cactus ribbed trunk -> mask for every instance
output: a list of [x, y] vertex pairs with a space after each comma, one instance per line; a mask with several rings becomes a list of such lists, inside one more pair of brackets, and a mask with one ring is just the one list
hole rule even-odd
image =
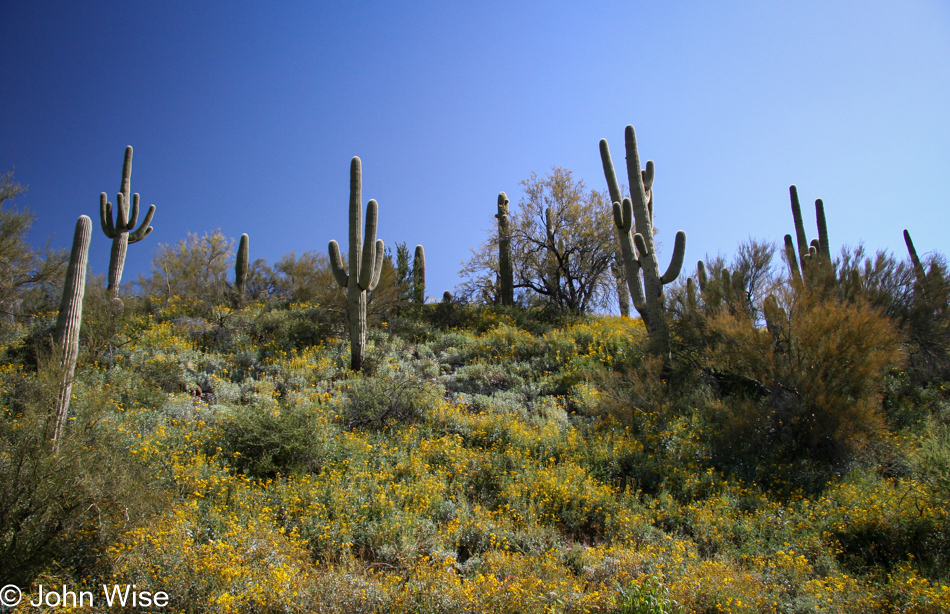
[[498, 212], [495, 216], [498, 220], [499, 244], [499, 299], [502, 306], [510, 306], [514, 304], [513, 273], [511, 255], [511, 234], [509, 212], [509, 200], [505, 192], [500, 192], [497, 201]]
[[248, 271], [249, 253], [249, 237], [245, 232], [240, 239], [239, 246], [235, 263], [235, 286], [238, 296], [238, 300], [243, 299], [246, 289], [246, 284]]
[[908, 229], [903, 229], [903, 235], [908, 252], [913, 268], [916, 280], [915, 291], [919, 293], [927, 284], [928, 278], [925, 270], [920, 260]]
[[67, 269], [54, 338], [54, 342], [61, 353], [61, 361], [60, 365], [62, 376], [56, 406], [55, 419], [52, 437], [54, 449], [58, 449], [68, 412], [76, 363], [79, 352], [79, 335], [82, 318], [82, 306], [85, 287], [92, 223], [88, 216], [82, 215], [77, 221], [70, 257]]
[[116, 232], [113, 240], [110, 254], [109, 271], [109, 284], [107, 289], [113, 299], [117, 299], [129, 242], [128, 237], [128, 231]]
[[613, 207], [614, 218], [620, 244], [628, 286], [634, 305], [644, 321], [650, 340], [651, 351], [668, 359], [671, 353], [670, 331], [666, 316], [666, 308], [663, 286], [675, 280], [679, 274], [685, 253], [686, 235], [682, 230], [676, 233], [672, 259], [665, 273], [660, 274], [654, 239], [653, 213], [654, 209], [652, 185], [654, 177], [654, 165], [652, 161], [647, 162], [645, 170], [641, 170], [634, 128], [629, 124], [625, 131], [625, 144], [627, 172], [631, 198], [623, 198], [610, 156], [609, 148], [606, 139], [600, 140], [600, 153]]
[[355, 371], [361, 370], [365, 355], [367, 318], [366, 314], [367, 292], [372, 292], [378, 283], [384, 255], [384, 244], [382, 240], [376, 240], [378, 205], [374, 199], [368, 202], [364, 244], [361, 228], [362, 222], [361, 199], [361, 161], [357, 156], [351, 160], [350, 177], [349, 224], [349, 255], [347, 264], [349, 272], [344, 267], [338, 243], [334, 240], [329, 244], [331, 270], [338, 283], [347, 289], [347, 304], [351, 350], [351, 369]]
[[425, 300], [425, 255], [423, 245], [417, 245], [414, 252], [413, 271], [413, 283], [412, 287], [413, 293], [413, 301], [419, 304], [424, 304]]

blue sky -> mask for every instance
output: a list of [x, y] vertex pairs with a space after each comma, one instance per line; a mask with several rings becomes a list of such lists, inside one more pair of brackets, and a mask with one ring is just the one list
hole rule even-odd
[[[153, 2], [59, 2], [0, 0], [0, 173], [11, 169], [30, 191], [15, 202], [39, 215], [30, 240], [67, 247], [78, 215], [97, 216], [99, 192], [115, 198], [125, 145], [135, 147], [131, 189], [157, 208], [150, 237], [130, 247], [124, 280], [148, 272], [155, 247], [218, 228], [229, 237], [250, 234], [252, 257], [273, 261], [293, 250], [326, 252], [329, 240], [347, 241], [348, 161], [356, 154], [363, 160], [364, 197], [380, 204], [379, 238], [426, 247], [429, 295], [437, 297], [457, 284], [460, 264], [488, 236], [499, 190], [518, 202], [520, 180], [556, 165], [570, 169], [591, 187], [605, 189], [598, 151], [599, 138], [609, 139], [615, 160], [622, 159], [624, 126], [636, 126], [642, 158], [656, 161], [656, 225], [668, 253], [676, 229], [686, 230], [689, 269], [707, 254], [731, 254], [747, 236], [778, 241], [792, 229], [787, 186], [796, 183], [805, 206], [808, 235], [815, 235], [813, 199], [825, 201], [832, 249], [857, 242], [905, 256], [901, 230], [909, 228], [920, 252], [950, 252], [950, 4], [943, 2], [591, 2], [586, 5], [564, 2], [263, 3]], [[90, 258], [94, 274], [106, 272], [110, 245], [96, 225]]]

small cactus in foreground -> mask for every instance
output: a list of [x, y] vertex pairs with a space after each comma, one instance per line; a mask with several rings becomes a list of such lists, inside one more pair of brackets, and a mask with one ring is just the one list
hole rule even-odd
[[79, 334], [81, 325], [83, 300], [85, 288], [92, 223], [88, 216], [83, 215], [78, 218], [64, 284], [59, 313], [54, 334], [54, 343], [61, 356], [62, 377], [56, 407], [55, 419], [52, 437], [54, 449], [57, 449], [63, 432], [71, 398], [72, 385], [79, 351]]
[[330, 241], [329, 247], [331, 270], [338, 283], [347, 290], [347, 308], [349, 319], [349, 329], [351, 344], [351, 369], [357, 371], [361, 370], [365, 354], [366, 330], [366, 309], [367, 293], [373, 291], [378, 284], [384, 256], [384, 241], [376, 240], [378, 205], [374, 199], [368, 202], [365, 232], [365, 242], [360, 228], [362, 220], [361, 201], [361, 162], [359, 157], [354, 157], [351, 162], [350, 174], [348, 274], [344, 267], [339, 246], [335, 240]]
[[600, 153], [613, 207], [614, 218], [622, 254], [628, 287], [635, 307], [643, 320], [649, 335], [653, 352], [670, 359], [671, 345], [669, 326], [667, 322], [663, 286], [678, 278], [685, 254], [686, 234], [682, 231], [676, 232], [672, 260], [665, 273], [661, 275], [656, 252], [653, 221], [654, 205], [652, 186], [654, 175], [654, 163], [648, 160], [645, 170], [641, 170], [634, 128], [629, 124], [625, 131], [625, 144], [628, 179], [632, 198], [623, 198], [610, 155], [606, 139], [600, 140]]
[[248, 271], [249, 251], [249, 236], [245, 233], [241, 236], [235, 264], [235, 286], [239, 300], [243, 298], [246, 290], [246, 284]]
[[134, 230], [139, 211], [139, 194], [130, 195], [130, 182], [132, 155], [132, 147], [128, 146], [125, 153], [120, 190], [117, 196], [115, 221], [113, 224], [113, 204], [107, 201], [106, 192], [100, 193], [100, 220], [104, 234], [113, 241], [110, 259], [108, 288], [113, 299], [117, 299], [128, 245], [144, 239], [152, 230], [150, 224], [155, 211], [155, 206], [151, 204], [141, 225]]

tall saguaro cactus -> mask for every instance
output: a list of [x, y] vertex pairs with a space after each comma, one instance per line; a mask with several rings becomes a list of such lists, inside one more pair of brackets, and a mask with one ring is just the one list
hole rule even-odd
[[600, 153], [613, 207], [613, 214], [620, 245], [628, 287], [635, 307], [643, 320], [650, 338], [651, 350], [657, 354], [669, 358], [671, 351], [670, 331], [666, 318], [663, 286], [675, 280], [679, 275], [685, 254], [686, 234], [681, 230], [676, 233], [672, 259], [665, 273], [660, 274], [654, 239], [654, 200], [652, 186], [654, 178], [654, 162], [647, 161], [646, 168], [641, 170], [634, 128], [629, 124], [625, 131], [626, 165], [631, 198], [623, 198], [611, 159], [607, 139], [600, 140]]
[[[120, 190], [117, 195], [116, 218], [113, 224], [113, 204], [107, 201], [106, 192], [100, 193], [100, 220], [103, 231], [113, 242], [110, 258], [108, 288], [113, 299], [117, 299], [128, 245], [144, 239], [152, 230], [150, 224], [155, 211], [155, 206], [151, 204], [141, 225], [134, 230], [139, 211], [139, 193], [130, 196], [130, 183], [132, 156], [133, 151], [131, 146], [126, 147]], [[128, 209], [131, 201], [131, 211]]]
[[235, 265], [235, 287], [239, 300], [243, 299], [245, 293], [248, 270], [249, 252], [249, 237], [245, 232], [240, 239]]
[[420, 244], [415, 247], [412, 276], [413, 276], [412, 287], [413, 301], [422, 305], [425, 301], [425, 277], [426, 273], [425, 266], [425, 255], [423, 246]]
[[509, 213], [509, 200], [505, 192], [499, 192], [497, 203], [498, 213], [494, 216], [498, 219], [499, 245], [499, 301], [504, 306], [510, 306], [514, 304], [513, 281], [513, 272], [511, 254], [511, 231]]
[[361, 199], [361, 162], [359, 157], [354, 157], [351, 162], [350, 173], [348, 274], [342, 260], [339, 244], [334, 240], [330, 241], [329, 248], [331, 269], [337, 282], [347, 290], [347, 305], [351, 346], [351, 369], [357, 371], [361, 370], [365, 354], [366, 328], [366, 309], [367, 293], [373, 291], [378, 284], [384, 256], [384, 241], [376, 239], [378, 208], [376, 200], [370, 200], [368, 204], [365, 231], [365, 243], [361, 231], [362, 220]]
[[54, 334], [54, 342], [61, 356], [62, 377], [56, 405], [56, 413], [52, 437], [54, 449], [58, 449], [70, 403], [72, 386], [79, 349], [79, 334], [81, 325], [83, 297], [85, 288], [92, 223], [88, 216], [83, 215], [78, 218], [64, 284], [57, 323]]

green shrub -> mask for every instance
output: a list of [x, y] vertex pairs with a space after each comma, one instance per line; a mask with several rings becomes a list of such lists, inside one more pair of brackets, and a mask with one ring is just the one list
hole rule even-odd
[[950, 426], [934, 420], [929, 422], [920, 440], [920, 450], [917, 471], [922, 481], [930, 487], [936, 503], [950, 509]]
[[420, 379], [419, 374], [411, 367], [389, 361], [377, 368], [373, 375], [356, 374], [347, 381], [343, 390], [345, 399], [342, 412], [343, 421], [347, 428], [358, 428], [381, 429], [392, 423], [406, 423], [420, 421], [424, 416], [427, 409], [434, 407], [441, 401], [443, 393], [442, 387], [432, 382]]
[[335, 453], [334, 441], [340, 430], [326, 419], [322, 410], [311, 404], [299, 404], [266, 409], [258, 405], [245, 405], [236, 407], [217, 423], [217, 435], [208, 442], [208, 453], [219, 453], [236, 472], [257, 478], [272, 478], [279, 474], [317, 473], [321, 468]]
[[682, 613], [683, 609], [672, 599], [668, 588], [663, 586], [656, 578], [648, 578], [641, 583], [632, 582], [628, 588], [620, 587], [618, 605], [616, 614], [669, 614]]
[[52, 406], [58, 391], [58, 379], [43, 370], [36, 376], [6, 369], [0, 378], [0, 566], [0, 576], [8, 583], [28, 586], [39, 572], [54, 565], [80, 578], [104, 573], [99, 556], [124, 531], [141, 522], [156, 509], [162, 498], [144, 468], [134, 461], [127, 451], [128, 439], [109, 418], [107, 408], [113, 403], [103, 389], [87, 387], [81, 380], [76, 382], [70, 416], [56, 454], [46, 436]]
[[[820, 474], [817, 484], [844, 468], [885, 426], [880, 400], [885, 375], [900, 364], [900, 339], [893, 323], [865, 302], [841, 303], [825, 299], [806, 290], [787, 296], [784, 320], [773, 323], [771, 331], [757, 327], [747, 318], [721, 313], [706, 319], [706, 362], [722, 395], [726, 398], [715, 421], [724, 428], [718, 441], [720, 463], [727, 455], [735, 459], [720, 465], [729, 470], [739, 470], [743, 464], [758, 466], [757, 476], [777, 475], [768, 463], [794, 464], [807, 459]], [[761, 457], [764, 450], [772, 460], [759, 464], [752, 460]], [[735, 441], [745, 442], [747, 454], [736, 448]]]

